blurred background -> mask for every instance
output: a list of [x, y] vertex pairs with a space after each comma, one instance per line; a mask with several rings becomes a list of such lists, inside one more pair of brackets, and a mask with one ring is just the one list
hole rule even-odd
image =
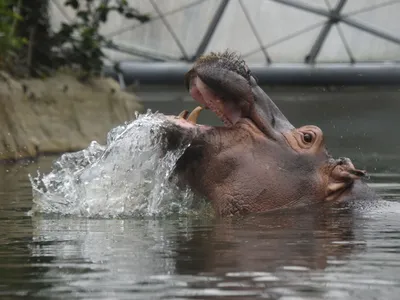
[[[400, 251], [398, 204], [400, 198], [400, 0], [24, 0], [0, 0], [0, 294], [2, 299], [146, 299], [168, 298], [247, 299], [255, 297], [273, 299], [398, 299], [400, 283], [399, 279]], [[108, 131], [135, 118], [135, 112], [145, 113], [147, 109], [173, 115], [197, 107], [183, 86], [184, 74], [201, 55], [226, 49], [238, 52], [248, 63], [260, 85], [295, 126], [314, 124], [323, 130], [327, 147], [335, 157], [348, 156], [358, 169], [366, 169], [371, 176], [368, 184], [384, 198], [396, 202], [379, 212], [359, 214], [339, 209], [270, 215], [228, 222], [215, 222], [200, 213], [198, 221], [190, 217], [171, 220], [124, 218], [132, 205], [153, 213], [169, 196], [170, 183], [164, 185], [175, 161], [168, 157], [160, 162], [138, 143], [149, 131], [138, 129], [128, 144], [136, 151], [106, 153], [103, 163], [90, 150], [60, 158], [62, 153], [86, 149], [94, 141], [105, 144]], [[53, 169], [63, 176], [46, 176], [47, 187], [59, 191], [55, 196], [33, 197], [33, 187], [28, 175], [47, 174]], [[209, 111], [203, 111], [198, 122], [215, 125], [222, 123]], [[34, 203], [40, 203], [44, 212], [55, 215], [28, 214]], [[125, 176], [124, 169], [138, 165], [139, 175]], [[135, 183], [139, 195], [122, 196]], [[116, 212], [124, 216], [105, 218]], [[72, 211], [79, 215], [58, 216]], [[79, 175], [86, 168], [86, 177]]]
[[[22, 87], [11, 93], [20, 95], [21, 103], [10, 108], [9, 93], [3, 94], [3, 112], [11, 122], [2, 121], [3, 135], [3, 158], [16, 158], [85, 148], [92, 139], [103, 143], [108, 131], [116, 125], [134, 118], [134, 111], [144, 112], [149, 109], [167, 114], [178, 114], [181, 110], [194, 108], [196, 104], [188, 95], [183, 86], [183, 75], [201, 54], [228, 49], [240, 53], [250, 66], [260, 84], [294, 125], [314, 124], [323, 128], [328, 146], [335, 155], [351, 156], [363, 166], [375, 169], [392, 169], [400, 151], [397, 129], [399, 125], [400, 57], [400, 0], [77, 0], [21, 1], [2, 0], [3, 41], [2, 68]], [[220, 124], [211, 112], [205, 111], [200, 118], [201, 123]], [[382, 166], [378, 163], [383, 156], [389, 161]], [[113, 79], [107, 81], [92, 81], [104, 77]]]

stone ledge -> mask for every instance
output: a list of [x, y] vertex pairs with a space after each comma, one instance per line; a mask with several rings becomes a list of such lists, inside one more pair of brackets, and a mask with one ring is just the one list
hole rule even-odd
[[134, 119], [136, 110], [140, 112], [144, 109], [136, 97], [132, 94], [120, 90], [119, 84], [110, 78], [100, 78], [92, 79], [87, 83], [83, 84], [71, 75], [61, 74], [43, 80], [39, 79], [17, 80], [6, 73], [0, 71], [0, 160], [16, 160], [24, 158], [36, 157], [39, 153], [58, 153], [86, 148], [93, 139], [101, 143], [105, 143], [107, 132], [115, 126]]

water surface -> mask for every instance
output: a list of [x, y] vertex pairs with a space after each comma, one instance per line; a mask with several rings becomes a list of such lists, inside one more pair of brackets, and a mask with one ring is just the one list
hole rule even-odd
[[[32, 207], [32, 190], [27, 174], [35, 175], [37, 170], [48, 172], [55, 157], [42, 157], [35, 162], [0, 166], [0, 299], [273, 299], [398, 299], [400, 288], [400, 153], [397, 131], [399, 102], [394, 100], [395, 90], [389, 95], [375, 92], [366, 94], [381, 95], [380, 101], [362, 101], [364, 93], [321, 93], [318, 101], [311, 99], [292, 100], [290, 93], [278, 95], [278, 104], [295, 125], [316, 124], [324, 130], [329, 148], [335, 155], [350, 156], [358, 168], [366, 168], [371, 174], [370, 184], [391, 204], [378, 210], [363, 213], [337, 208], [309, 209], [227, 220], [189, 216], [162, 218], [95, 219], [36, 215], [31, 217], [26, 214]], [[184, 107], [194, 107], [195, 103], [153, 101], [148, 106], [171, 114]], [[216, 122], [207, 112], [199, 121]]]

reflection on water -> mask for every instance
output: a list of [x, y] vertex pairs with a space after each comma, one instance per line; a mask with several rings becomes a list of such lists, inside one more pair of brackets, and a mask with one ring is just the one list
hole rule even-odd
[[[51, 262], [37, 262], [34, 266], [48, 269], [42, 275], [41, 280], [58, 282], [55, 286], [43, 290], [39, 293], [44, 295], [60, 291], [78, 293], [82, 288], [103, 296], [116, 290], [122, 293], [132, 290], [145, 295], [172, 295], [218, 293], [235, 295], [237, 289], [246, 295], [259, 295], [265, 291], [284, 289], [295, 292], [300, 288], [312, 289], [307, 293], [323, 295], [327, 292], [323, 285], [325, 281], [320, 271], [333, 267], [335, 273], [345, 270], [348, 276], [346, 261], [350, 256], [360, 254], [366, 247], [362, 229], [357, 229], [350, 211], [341, 212], [320, 210], [287, 215], [286, 214], [248, 218], [239, 221], [210, 223], [197, 220], [158, 221], [154, 220], [139, 221], [131, 220], [83, 220], [79, 222], [69, 219], [45, 220], [33, 220], [33, 238], [29, 248], [31, 257], [51, 257]], [[357, 279], [362, 285], [365, 280], [372, 282], [378, 279], [388, 285], [397, 285], [393, 280], [365, 276]], [[336, 284], [347, 283], [341, 279], [336, 279]]]
[[[0, 166], [0, 258], [0, 299], [7, 299], [122, 299], [344, 299], [397, 299], [400, 292], [400, 172], [399, 143], [393, 138], [383, 137], [383, 133], [396, 134], [390, 127], [396, 122], [394, 109], [398, 104], [390, 106], [387, 101], [376, 106], [367, 102], [360, 108], [348, 109], [360, 101], [358, 97], [353, 102], [327, 103], [323, 106], [307, 100], [301, 105], [283, 101], [279, 104], [295, 125], [316, 124], [323, 128], [331, 151], [341, 155], [346, 155], [371, 172], [371, 185], [388, 201], [387, 205], [377, 210], [359, 212], [343, 207], [323, 207], [246, 217], [232, 220], [217, 220], [208, 218], [150, 219], [109, 219], [29, 217], [25, 214], [32, 206], [31, 188], [27, 174], [35, 174], [37, 169], [46, 173], [55, 157], [41, 158], [36, 163]], [[170, 104], [153, 101], [152, 106], [159, 109]], [[200, 121], [215, 122], [206, 112]], [[337, 128], [352, 128], [340, 137]], [[193, 107], [195, 103], [185, 103], [185, 108]], [[347, 108], [339, 114], [341, 105]], [[354, 124], [349, 126], [348, 115]]]

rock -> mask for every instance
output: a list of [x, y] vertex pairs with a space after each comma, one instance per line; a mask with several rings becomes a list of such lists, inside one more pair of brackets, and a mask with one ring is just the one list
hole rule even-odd
[[135, 111], [142, 111], [143, 107], [134, 95], [121, 90], [117, 82], [109, 78], [95, 78], [84, 84], [80, 82], [71, 75], [61, 74], [43, 80], [39, 79], [16, 80], [6, 73], [0, 71], [0, 160], [16, 159], [34, 157], [41, 153], [56, 153], [79, 150], [87, 147], [91, 141], [95, 140], [105, 144], [107, 132], [118, 124], [135, 119]]

